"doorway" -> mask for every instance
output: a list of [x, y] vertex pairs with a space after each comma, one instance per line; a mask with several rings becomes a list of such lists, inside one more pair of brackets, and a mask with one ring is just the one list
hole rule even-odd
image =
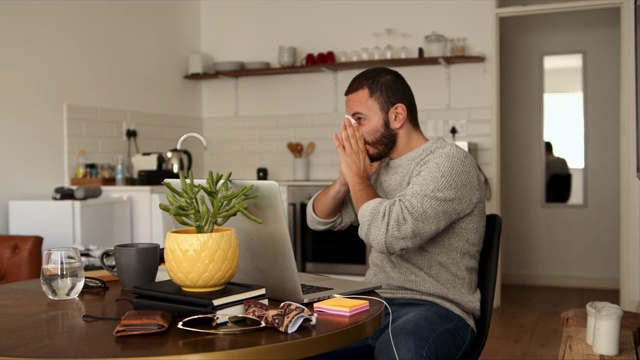
[[[620, 154], [619, 150], [620, 88], [620, 14], [618, 8], [608, 8], [500, 18], [500, 115], [502, 210], [504, 220], [502, 274], [503, 282], [515, 284], [617, 289], [619, 285], [620, 243]], [[584, 201], [581, 205], [551, 205], [543, 203], [544, 155], [543, 118], [543, 60], [545, 55], [562, 54], [579, 53], [584, 54], [584, 141], [585, 146]]]

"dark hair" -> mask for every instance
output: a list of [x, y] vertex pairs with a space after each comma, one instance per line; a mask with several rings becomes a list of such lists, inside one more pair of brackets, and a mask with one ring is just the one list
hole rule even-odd
[[549, 153], [553, 153], [553, 147], [551, 143], [552, 142], [546, 141], [545, 144], [545, 151]]
[[377, 102], [382, 112], [386, 115], [393, 106], [397, 104], [403, 104], [407, 110], [407, 118], [410, 124], [416, 129], [420, 129], [416, 102], [412, 91], [409, 85], [402, 75], [396, 71], [385, 67], [377, 67], [364, 70], [353, 78], [347, 88], [344, 95], [347, 96], [365, 88], [369, 91], [370, 96]]

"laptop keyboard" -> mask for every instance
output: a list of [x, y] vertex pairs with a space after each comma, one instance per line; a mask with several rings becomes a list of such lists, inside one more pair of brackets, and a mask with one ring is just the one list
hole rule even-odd
[[301, 285], [303, 295], [311, 294], [328, 290], [333, 290], [333, 288], [326, 287], [315, 285], [301, 283], [300, 285]]

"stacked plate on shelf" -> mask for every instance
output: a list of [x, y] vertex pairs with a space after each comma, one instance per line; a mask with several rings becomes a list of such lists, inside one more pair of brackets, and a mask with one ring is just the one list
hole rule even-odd
[[263, 69], [270, 68], [270, 63], [263, 61], [246, 62], [236, 61], [223, 61], [219, 62], [213, 62], [213, 70], [216, 72], [224, 72], [245, 70], [254, 69]]
[[245, 69], [244, 68], [244, 63], [240, 61], [223, 61], [219, 62], [214, 62], [213, 65], [213, 69], [216, 73], [217, 72], [236, 71]]
[[245, 69], [263, 69], [270, 68], [270, 64], [269, 62], [261, 61], [256, 61], [252, 62], [245, 62]]

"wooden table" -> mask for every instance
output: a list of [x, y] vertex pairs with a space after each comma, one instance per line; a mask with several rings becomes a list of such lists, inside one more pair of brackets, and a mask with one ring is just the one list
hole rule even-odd
[[631, 312], [625, 311], [622, 318], [620, 340], [620, 350], [618, 356], [606, 356], [597, 354], [593, 352], [590, 345], [586, 344], [586, 330], [587, 314], [585, 308], [577, 308], [566, 311], [561, 314], [561, 318], [563, 334], [558, 356], [559, 359], [638, 359], [638, 352], [640, 348], [639, 336], [640, 332], [640, 313]]
[[[169, 330], [158, 334], [122, 337], [116, 337], [112, 334], [117, 322], [106, 320], [86, 323], [81, 317], [84, 313], [106, 317], [120, 317], [133, 306], [127, 301], [115, 302], [119, 298], [130, 299], [134, 296], [130, 291], [122, 290], [118, 282], [109, 282], [110, 289], [106, 291], [92, 290], [82, 292], [78, 299], [58, 301], [49, 300], [42, 291], [39, 279], [0, 285], [0, 357], [41, 358], [143, 358], [154, 357], [170, 359], [289, 358], [301, 358], [333, 350], [368, 336], [380, 326], [383, 316], [383, 304], [372, 300], [369, 311], [346, 317], [319, 314], [315, 325], [304, 324], [295, 332], [287, 335], [273, 328], [239, 335], [215, 335], [192, 332], [178, 329], [175, 318]], [[374, 291], [369, 296], [379, 296]]]

